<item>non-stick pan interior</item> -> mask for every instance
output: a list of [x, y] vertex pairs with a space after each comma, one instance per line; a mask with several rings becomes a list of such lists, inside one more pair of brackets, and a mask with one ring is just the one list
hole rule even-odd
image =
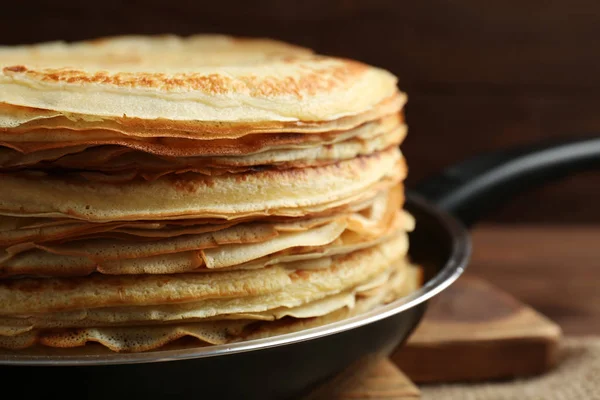
[[410, 256], [413, 261], [423, 267], [425, 271], [425, 281], [431, 281], [445, 268], [461, 261], [470, 254], [470, 242], [468, 234], [464, 228], [460, 225], [453, 218], [442, 212], [417, 194], [409, 194], [406, 203], [406, 209], [417, 219], [416, 229], [410, 233]]

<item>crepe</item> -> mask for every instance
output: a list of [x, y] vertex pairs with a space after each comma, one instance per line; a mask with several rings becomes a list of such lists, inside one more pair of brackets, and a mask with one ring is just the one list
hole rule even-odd
[[409, 234], [415, 227], [414, 218], [403, 209], [407, 164], [400, 147], [408, 132], [403, 110], [407, 98], [391, 72], [353, 60], [316, 54], [312, 50], [272, 40], [210, 35], [183, 37], [166, 35], [117, 37], [71, 43], [58, 42], [0, 48], [0, 322], [0, 348], [29, 352], [44, 347], [68, 349], [82, 346], [96, 354], [100, 351], [148, 351], [180, 345], [197, 346], [230, 343], [292, 332], [348, 318], [390, 302], [415, 290], [422, 283], [420, 269], [409, 260]]
[[[396, 78], [389, 72], [354, 61], [316, 55], [281, 45], [282, 51], [270, 51], [252, 40], [233, 40], [229, 42], [229, 55], [210, 51], [216, 47], [221, 48], [224, 38], [218, 38], [211, 44], [211, 38], [204, 37], [201, 52], [213, 54], [212, 61], [207, 62], [205, 57], [183, 56], [184, 51], [194, 52], [194, 38], [184, 39], [170, 38], [173, 51], [157, 56], [164, 49], [151, 38], [137, 37], [114, 43], [108, 38], [99, 43], [80, 43], [75, 46], [55, 44], [0, 49], [0, 56], [3, 73], [0, 77], [0, 102], [12, 105], [55, 111], [59, 115], [73, 114], [109, 118], [123, 117], [150, 120], [161, 118], [171, 121], [230, 122], [236, 123], [254, 121], [260, 126], [271, 122], [328, 121], [365, 112], [397, 93]], [[0, 126], [11, 126], [11, 121], [0, 121]], [[56, 55], [44, 58], [44, 52]]]
[[147, 351], [162, 347], [179, 339], [187, 337], [196, 339], [195, 345], [223, 344], [290, 333], [323, 325], [357, 315], [389, 302], [397, 297], [411, 293], [422, 284], [422, 272], [418, 266], [405, 266], [382, 273], [387, 280], [383, 283], [376, 277], [371, 286], [359, 287], [315, 301], [304, 306], [277, 309], [259, 314], [232, 314], [222, 319], [212, 319], [199, 322], [188, 322], [141, 324], [127, 327], [115, 325], [94, 328], [86, 327], [86, 320], [80, 320], [81, 328], [62, 328], [44, 329], [43, 326], [65, 326], [73, 322], [38, 321], [35, 329], [31, 319], [26, 320], [24, 324], [10, 326], [4, 325], [0, 327], [0, 348], [11, 349], [22, 349], [36, 345], [64, 348], [68, 349], [96, 342], [114, 351], [127, 352]]
[[[406, 126], [381, 121], [381, 125], [361, 127], [362, 132], [354, 136], [339, 135], [332, 138], [320, 137], [313, 143], [290, 138], [266, 138], [234, 144], [224, 140], [210, 142], [206, 145], [200, 145], [195, 141], [187, 139], [175, 139], [156, 141], [142, 141], [135, 139], [116, 137], [101, 137], [97, 138], [81, 137], [67, 143], [55, 142], [4, 142], [5, 148], [0, 147], [0, 169], [11, 170], [32, 166], [39, 168], [60, 168], [102, 171], [106, 172], [134, 170], [145, 172], [160, 171], [162, 175], [170, 172], [193, 171], [209, 174], [228, 172], [242, 172], [258, 166], [262, 168], [266, 166], [280, 168], [316, 166], [353, 158], [360, 155], [365, 155], [399, 145], [406, 134]], [[45, 149], [50, 144], [57, 147]], [[44, 136], [49, 137], [49, 133], [45, 131]]]
[[[351, 201], [381, 182], [388, 187], [398, 183], [406, 174], [399, 151], [395, 147], [385, 151], [340, 162], [329, 166], [286, 170], [272, 170], [239, 175], [233, 174], [208, 178], [197, 174], [184, 174], [151, 181], [133, 181], [128, 185], [83, 181], [74, 176], [55, 178], [37, 172], [0, 175], [3, 186], [3, 194], [0, 200], [0, 215], [12, 215], [58, 217], [65, 217], [99, 222], [116, 220], [196, 218], [215, 217], [233, 219], [241, 216], [262, 215], [300, 216], [307, 210], [319, 211]], [[110, 198], [119, 198], [119, 208], [115, 208]], [[218, 202], [226, 197], [227, 202]]]
[[[275, 265], [268, 268], [219, 272], [208, 274], [189, 274], [158, 276], [149, 275], [124, 277], [120, 276], [92, 275], [88, 277], [63, 279], [23, 279], [0, 282], [0, 315], [19, 315], [38, 312], [53, 312], [84, 308], [104, 307], [118, 305], [152, 305], [170, 303], [181, 303], [222, 297], [226, 298], [249, 296], [277, 292], [286, 299], [292, 296], [291, 285], [295, 282], [301, 286], [300, 295], [307, 295], [312, 289], [318, 293], [328, 290], [336, 290], [341, 285], [356, 283], [377, 272], [388, 268], [393, 262], [406, 253], [405, 238], [399, 235], [391, 240], [364, 250], [357, 251], [341, 257], [331, 268], [324, 269], [306, 270], [300, 275], [294, 275], [294, 270]], [[286, 291], [280, 291], [287, 286]]]
[[[212, 219], [188, 219], [157, 221], [132, 221], [101, 223], [92, 223], [78, 220], [64, 219], [29, 218], [0, 216], [0, 246], [5, 246], [5, 252], [14, 253], [11, 249], [16, 245], [25, 245], [22, 249], [29, 249], [31, 244], [87, 238], [113, 238], [127, 240], [135, 238], [139, 241], [221, 231], [254, 220], [241, 218], [231, 221]], [[367, 228], [373, 230], [382, 225], [378, 222], [385, 212], [388, 217], [396, 211], [397, 204], [402, 200], [403, 195], [400, 185], [387, 190], [383, 190], [364, 202], [357, 202], [322, 213], [317, 213], [301, 218], [277, 217], [268, 217], [260, 219], [260, 223], [280, 223], [280, 229], [285, 223], [294, 222], [285, 229], [296, 226], [303, 228], [323, 224], [338, 218], [348, 218], [353, 225], [369, 226]], [[404, 218], [412, 218], [405, 213]]]

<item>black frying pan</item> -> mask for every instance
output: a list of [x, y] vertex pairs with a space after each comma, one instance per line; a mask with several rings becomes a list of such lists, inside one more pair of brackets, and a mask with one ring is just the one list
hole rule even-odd
[[584, 138], [508, 150], [481, 156], [446, 170], [440, 175], [422, 183], [408, 193], [406, 208], [417, 218], [417, 228], [411, 235], [411, 257], [426, 268], [426, 285], [413, 294], [360, 316], [317, 328], [267, 339], [187, 350], [158, 351], [149, 353], [51, 357], [14, 355], [0, 356], [0, 374], [5, 390], [14, 388], [21, 396], [106, 399], [111, 397], [154, 398], [170, 398], [176, 396], [183, 398], [270, 399], [296, 399], [304, 396], [345, 369], [389, 353], [404, 342], [420, 321], [425, 311], [427, 300], [441, 292], [460, 276], [469, 259], [471, 242], [463, 225], [470, 225], [487, 209], [498, 204], [516, 191], [600, 162], [600, 138]]

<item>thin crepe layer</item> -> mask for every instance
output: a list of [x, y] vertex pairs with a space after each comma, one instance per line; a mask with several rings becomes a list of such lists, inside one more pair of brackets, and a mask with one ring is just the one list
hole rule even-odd
[[[191, 156], [177, 157], [153, 154], [146, 149], [144, 151], [121, 145], [102, 145], [94, 146], [80, 145], [49, 150], [44, 150], [24, 155], [15, 150], [0, 147], [0, 170], [6, 171], [22, 169], [28, 167], [39, 169], [58, 169], [92, 171], [111, 173], [134, 171], [134, 176], [142, 176], [149, 180], [171, 173], [195, 172], [207, 175], [217, 175], [227, 173], [251, 172], [258, 169], [277, 169], [321, 166], [378, 152], [394, 146], [399, 146], [405, 135], [406, 127], [398, 127], [389, 132], [368, 139], [352, 138], [341, 142], [310, 147], [280, 150], [268, 150], [241, 156]], [[189, 152], [193, 147], [187, 146], [184, 151]], [[162, 142], [159, 147], [167, 146]], [[207, 148], [198, 148], [203, 152]], [[169, 153], [174, 149], [169, 146]]]
[[[398, 93], [396, 77], [389, 72], [351, 60], [317, 55], [298, 48], [272, 53], [260, 47], [261, 40], [228, 38], [233, 45], [225, 57], [221, 50], [223, 38], [216, 40], [206, 36], [200, 39], [211, 44], [189, 51], [190, 39], [171, 37], [171, 41], [181, 44], [168, 52], [169, 57], [156, 57], [157, 51], [164, 51], [162, 46], [155, 46], [156, 38], [132, 37], [127, 52], [122, 53], [122, 41], [115, 45], [114, 39], [105, 39], [102, 46], [92, 42], [70, 44], [34, 45], [1, 48], [0, 102], [12, 105], [48, 110], [50, 115], [85, 115], [108, 119], [127, 117], [144, 120], [165, 119], [171, 121], [199, 121], [218, 122], [221, 131], [225, 131], [228, 123], [251, 123], [259, 126], [271, 123], [328, 121], [361, 114], [373, 108], [385, 99]], [[9, 126], [27, 119], [1, 121], [0, 126]], [[289, 47], [281, 43], [279, 49]], [[135, 42], [144, 43], [136, 47]]]
[[339, 257], [330, 268], [296, 271], [278, 265], [267, 268], [218, 272], [206, 274], [149, 275], [121, 276], [93, 275], [81, 278], [59, 278], [4, 280], [0, 282], [0, 315], [22, 315], [117, 306], [133, 306], [187, 303], [203, 300], [235, 298], [268, 294], [276, 296], [275, 304], [293, 298], [296, 293], [302, 296], [338, 290], [359, 283], [387, 268], [406, 253], [406, 237], [399, 235], [390, 240], [375, 246]]
[[[320, 254], [345, 253], [373, 244], [399, 231], [411, 231], [414, 226], [414, 220], [410, 215], [397, 209], [403, 192], [398, 187], [377, 197], [370, 206], [357, 212], [278, 223], [250, 222], [222, 228], [199, 226], [201, 233], [189, 233], [194, 227], [185, 227], [185, 231], [177, 231], [173, 234], [151, 238], [124, 235], [112, 237], [105, 232], [53, 241], [51, 236], [36, 242], [27, 242], [11, 245], [0, 253], [0, 276], [78, 276], [90, 274], [95, 271], [107, 274], [161, 274], [191, 272], [204, 268], [210, 269], [232, 267], [248, 269], [266, 266], [277, 261], [314, 258]], [[50, 227], [45, 229], [52, 231], [58, 227]]]
[[396, 208], [404, 202], [401, 185], [390, 189], [376, 193], [374, 197], [363, 202], [355, 203], [325, 212], [298, 218], [274, 217], [262, 218], [258, 220], [241, 218], [231, 221], [212, 219], [202, 219], [154, 221], [137, 221], [98, 223], [92, 223], [80, 220], [64, 219], [18, 217], [0, 216], [0, 245], [5, 248], [20, 244], [41, 243], [55, 241], [64, 241], [81, 238], [117, 238], [125, 240], [138, 239], [136, 240], [174, 237], [177, 236], [215, 232], [253, 221], [261, 223], [282, 224], [296, 222], [306, 226], [308, 220], [326, 222], [338, 218], [345, 218], [352, 214], [354, 219], [360, 219], [360, 215], [367, 213], [370, 220], [376, 217], [374, 213], [383, 208]]
[[[177, 157], [192, 156], [245, 156], [267, 151], [304, 149], [338, 143], [351, 139], [359, 139], [368, 140], [403, 126], [403, 114], [397, 112], [382, 116], [380, 119], [366, 121], [362, 124], [347, 130], [335, 130], [310, 134], [295, 132], [279, 132], [245, 135], [238, 138], [212, 139], [199, 140], [195, 137], [182, 137], [172, 136], [172, 131], [158, 131], [122, 132], [118, 130], [92, 128], [81, 130], [61, 127], [0, 129], [0, 144], [32, 157], [55, 157], [54, 153], [71, 153], [84, 148], [105, 145], [118, 145], [135, 149], [157, 155]], [[0, 155], [0, 163], [6, 163], [11, 155], [4, 150]], [[34, 153], [41, 152], [39, 156]]]
[[[33, 330], [10, 336], [0, 336], [0, 348], [11, 349], [22, 349], [38, 345], [67, 349], [96, 343], [118, 352], [137, 352], [154, 350], [167, 347], [171, 343], [183, 338], [194, 338], [192, 345], [222, 344], [280, 335], [321, 326], [355, 316], [410, 293], [422, 284], [422, 273], [418, 267], [409, 266], [404, 274], [394, 274], [386, 284], [368, 291], [366, 296], [358, 292], [353, 300], [342, 305], [338, 300], [336, 306], [332, 307], [333, 311], [313, 317], [299, 317], [285, 316], [281, 319], [274, 321], [257, 322], [251, 319], [240, 319], [211, 321], [125, 327], [109, 327], [49, 330]], [[93, 353], [99, 349], [92, 347], [88, 350]], [[315, 308], [322, 308], [322, 304], [317, 304]]]
[[[120, 93], [111, 87], [101, 88], [99, 84], [89, 87], [79, 84], [68, 84], [74, 80], [101, 79], [117, 81], [121, 79], [117, 74], [108, 77], [101, 71], [64, 70], [51, 68], [37, 69], [21, 65], [4, 67], [0, 76], [0, 102], [17, 106], [56, 111], [58, 116], [75, 114], [110, 119], [122, 118], [123, 114], [135, 120], [151, 120], [159, 117], [171, 121], [183, 121], [202, 126], [203, 132], [210, 132], [216, 125], [222, 127], [228, 122], [233, 122], [228, 128], [238, 128], [240, 122], [255, 125], [262, 130], [285, 127], [301, 121], [313, 122], [327, 121], [355, 116], [367, 112], [386, 99], [397, 97], [400, 108], [405, 102], [405, 96], [397, 91], [395, 78], [385, 71], [369, 67], [359, 62], [316, 56], [310, 60], [286, 60], [273, 63], [272, 68], [284, 70], [288, 68], [290, 74], [300, 73], [302, 90], [311, 90], [313, 76], [320, 80], [319, 72], [330, 74], [328, 83], [322, 80], [317, 85], [335, 83], [331, 74], [343, 74], [343, 81], [336, 92], [322, 92], [317, 101], [309, 101], [310, 93], [291, 97], [289, 92], [274, 96], [264, 96], [265, 85], [269, 85], [269, 77], [262, 77], [258, 83], [258, 96], [236, 93], [236, 85], [245, 85], [249, 77], [250, 67], [232, 68], [241, 77], [226, 88], [227, 93], [211, 105], [210, 94], [202, 94], [198, 86], [188, 89], [152, 94], [145, 88], [137, 89], [130, 87], [144, 80], [156, 80], [165, 75], [158, 72], [143, 73], [141, 77], [125, 73], [129, 88]], [[187, 74], [192, 74], [191, 79], [206, 80], [216, 73], [208, 70], [204, 73], [175, 73], [166, 79], [185, 79]], [[14, 120], [0, 121], [4, 127], [14, 125]], [[271, 108], [278, 103], [288, 109]], [[246, 107], [250, 101], [256, 106]], [[202, 121], [214, 122], [208, 124]]]
[[393, 114], [401, 113], [406, 100], [405, 93], [396, 93], [365, 112], [359, 114], [326, 121], [279, 121], [245, 122], [175, 121], [162, 118], [147, 120], [125, 116], [108, 119], [95, 116], [69, 113], [63, 114], [53, 111], [36, 108], [16, 106], [0, 102], [0, 135], [11, 138], [3, 134], [35, 132], [40, 130], [95, 131], [111, 131], [132, 137], [147, 138], [157, 137], [166, 138], [185, 138], [203, 141], [211, 141], [225, 139], [240, 139], [247, 135], [288, 134], [320, 135], [329, 132], [342, 132], [351, 130], [371, 121], [375, 121]]
[[[244, 216], [263, 215], [301, 216], [305, 211], [318, 211], [348, 203], [358, 198], [370, 188], [388, 181], [391, 187], [405, 177], [406, 171], [399, 149], [392, 148], [385, 151], [322, 167], [258, 172], [249, 174], [238, 174], [210, 177], [194, 174], [184, 174], [173, 177], [169, 176], [149, 182], [143, 181], [130, 182], [126, 185], [83, 181], [73, 178], [57, 178], [36, 173], [26, 174], [2, 174], [3, 194], [0, 198], [0, 215], [62, 217], [101, 222], [143, 219], [209, 218], [214, 217], [232, 219]], [[119, 208], [115, 208], [113, 199], [119, 199]]]
[[[46, 329], [146, 325], [223, 320], [242, 320], [247, 319], [269, 321], [291, 316], [298, 318], [307, 318], [323, 315], [347, 305], [351, 306], [357, 294], [367, 295], [388, 282], [391, 276], [405, 275], [407, 269], [404, 262], [397, 262], [382, 272], [374, 275], [364, 282], [341, 290], [334, 290], [327, 293], [314, 293], [310, 296], [301, 297], [296, 292], [296, 297], [290, 296], [284, 304], [278, 305], [272, 301], [260, 304], [266, 297], [250, 296], [244, 304], [235, 299], [220, 299], [187, 304], [183, 307], [163, 306], [146, 306], [105, 308], [32, 315], [24, 317], [0, 317], [0, 336], [12, 336], [35, 329]], [[276, 297], [272, 295], [271, 300]]]

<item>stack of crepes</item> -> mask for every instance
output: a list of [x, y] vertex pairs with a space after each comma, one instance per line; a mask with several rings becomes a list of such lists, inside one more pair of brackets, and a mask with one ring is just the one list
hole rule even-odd
[[307, 49], [271, 40], [202, 35], [183, 38], [172, 36], [128, 36], [73, 43], [56, 43], [0, 48], [0, 347], [13, 350], [80, 347], [129, 351], [228, 343], [302, 330], [347, 318], [405, 295], [420, 285], [420, 272], [407, 261], [408, 233], [414, 226], [413, 218], [402, 209], [406, 168], [399, 146], [407, 131], [401, 113], [406, 99], [392, 73], [354, 61], [318, 55]]

